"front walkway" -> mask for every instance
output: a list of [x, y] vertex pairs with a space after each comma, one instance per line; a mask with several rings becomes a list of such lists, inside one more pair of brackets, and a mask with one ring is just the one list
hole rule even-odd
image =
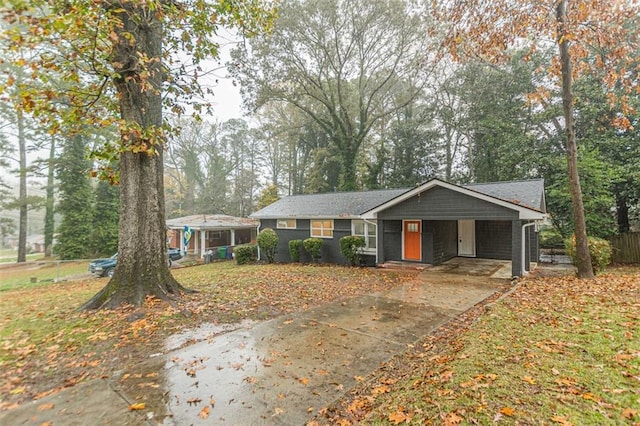
[[[166, 352], [141, 363], [134, 371], [124, 371], [117, 377], [86, 383], [9, 412], [0, 417], [0, 424], [41, 424], [50, 420], [54, 425], [93, 424], [156, 424], [173, 425], [196, 424], [304, 424], [309, 417], [341, 396], [386, 360], [405, 351], [408, 345], [418, 340], [507, 285], [508, 281], [479, 276], [448, 274], [431, 270], [422, 271], [412, 282], [389, 291], [352, 298], [263, 322], [246, 324], [231, 331], [204, 326], [172, 341], [173, 346], [190, 343], [181, 349], [167, 348]], [[129, 411], [128, 406], [143, 402], [143, 410]], [[37, 410], [42, 404], [53, 404], [53, 409]]]

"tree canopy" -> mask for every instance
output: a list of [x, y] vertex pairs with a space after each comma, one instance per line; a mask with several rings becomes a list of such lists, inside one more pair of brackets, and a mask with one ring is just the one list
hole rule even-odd
[[[115, 307], [124, 302], [140, 305], [149, 294], [164, 299], [178, 296], [184, 289], [171, 275], [167, 266], [163, 172], [163, 149], [169, 128], [163, 118], [163, 106], [180, 113], [190, 106], [196, 113], [211, 106], [201, 100], [208, 90], [199, 84], [206, 61], [218, 57], [217, 31], [221, 26], [234, 27], [243, 34], [251, 35], [268, 27], [273, 12], [256, 0], [239, 3], [229, 0], [210, 2], [205, 1], [119, 0], [61, 2], [44, 0], [19, 1], [11, 0], [9, 8], [2, 10], [3, 36], [8, 51], [17, 52], [28, 49], [30, 57], [20, 55], [9, 57], [15, 67], [30, 74], [33, 84], [16, 86], [16, 78], [9, 75], [6, 86], [18, 87], [17, 111], [37, 117], [48, 124], [50, 132], [72, 136], [95, 128], [110, 127], [117, 129], [120, 139], [102, 145], [95, 150], [97, 157], [105, 160], [104, 175], [120, 185], [120, 222], [117, 266], [114, 276], [104, 289], [86, 304], [85, 308]], [[119, 176], [113, 175], [113, 159], [119, 159]]]

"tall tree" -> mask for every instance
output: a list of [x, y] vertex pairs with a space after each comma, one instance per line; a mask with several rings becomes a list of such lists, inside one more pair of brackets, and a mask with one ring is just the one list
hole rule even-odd
[[120, 217], [118, 261], [114, 276], [102, 290], [84, 305], [85, 309], [119, 306], [123, 301], [138, 306], [150, 295], [163, 299], [177, 297], [185, 289], [172, 276], [167, 266], [163, 181], [163, 151], [166, 134], [162, 112], [163, 98], [177, 111], [184, 110], [184, 104], [175, 103], [177, 96], [200, 107], [203, 92], [196, 77], [201, 74], [201, 60], [217, 57], [216, 31], [221, 25], [238, 27], [241, 32], [250, 33], [267, 25], [271, 17], [256, 0], [240, 3], [230, 0], [213, 2], [199, 1], [125, 0], [60, 2], [43, 0], [13, 1], [13, 7], [2, 11], [3, 21], [13, 24], [4, 34], [10, 50], [25, 45], [39, 50], [38, 58], [28, 64], [45, 84], [50, 70], [60, 72], [62, 84], [34, 88], [25, 106], [51, 116], [64, 116], [63, 123], [75, 130], [87, 130], [81, 123], [102, 126], [117, 125], [121, 139], [117, 145], [110, 145], [102, 152], [107, 156], [119, 155]]
[[51, 257], [55, 230], [54, 211], [54, 183], [55, 171], [56, 149], [56, 136], [50, 136], [49, 156], [47, 162], [47, 176], [46, 191], [45, 208], [44, 241], [44, 246], [45, 257]]
[[113, 185], [103, 180], [99, 180], [95, 188], [94, 195], [94, 203], [91, 220], [92, 225], [90, 246], [91, 250], [91, 256], [96, 257], [106, 255], [111, 255], [117, 251], [118, 247], [119, 205], [119, 186]]
[[[17, 150], [5, 149], [5, 160], [10, 159], [17, 166], [14, 172], [18, 178], [18, 196], [3, 204], [6, 209], [15, 209], [19, 210], [18, 229], [18, 247], [17, 262], [25, 262], [27, 251], [27, 236], [28, 212], [30, 207], [39, 207], [42, 201], [40, 197], [29, 197], [27, 187], [27, 179], [33, 170], [27, 159], [28, 152], [36, 148], [38, 137], [38, 127], [29, 113], [24, 111], [22, 107], [25, 101], [25, 86], [29, 80], [25, 76], [26, 72], [22, 62], [13, 63], [0, 60], [0, 70], [4, 71], [2, 76], [4, 81], [0, 81], [0, 99], [4, 102], [0, 108], [0, 115], [6, 124], [3, 128], [3, 134], [11, 134], [17, 146]], [[17, 52], [7, 52], [8, 60], [20, 58], [31, 53], [19, 48]], [[6, 139], [4, 143], [12, 143]]]
[[455, 90], [461, 103], [465, 104], [465, 119], [459, 128], [465, 135], [468, 145], [467, 160], [470, 180], [476, 182], [490, 182], [529, 178], [533, 170], [531, 159], [535, 147], [537, 132], [534, 132], [534, 116], [532, 108], [528, 105], [526, 95], [535, 90], [533, 83], [536, 64], [533, 60], [523, 61], [524, 52], [516, 52], [508, 63], [495, 65], [484, 62], [469, 62], [458, 68], [459, 84]]
[[[588, 248], [584, 206], [578, 170], [578, 153], [575, 126], [573, 83], [576, 76], [589, 72], [595, 68], [606, 69], [608, 77], [607, 84], [613, 85], [619, 82], [631, 92], [636, 90], [638, 77], [636, 73], [616, 71], [631, 69], [617, 64], [628, 62], [629, 53], [638, 50], [638, 18], [636, 2], [621, 1], [605, 2], [593, 0], [547, 0], [499, 0], [488, 2], [481, 0], [457, 0], [447, 3], [439, 3], [435, 11], [438, 18], [455, 26], [445, 41], [456, 59], [471, 57], [494, 61], [503, 61], [508, 57], [507, 48], [531, 39], [532, 50], [537, 44], [555, 42], [558, 53], [549, 66], [549, 78], [537, 89], [536, 96], [542, 105], [550, 105], [548, 85], [556, 84], [562, 94], [564, 124], [562, 130], [565, 136], [565, 149], [569, 187], [572, 198], [578, 261], [578, 276], [587, 279], [594, 277]], [[604, 50], [612, 53], [596, 61], [588, 61], [590, 50]], [[630, 124], [625, 117], [617, 117], [616, 124], [624, 128]], [[629, 98], [614, 99], [627, 108]]]
[[340, 163], [340, 190], [352, 190], [357, 188], [356, 165], [362, 144], [374, 125], [381, 119], [412, 102], [422, 89], [430, 70], [425, 59], [430, 51], [425, 18], [417, 13], [408, 2], [400, 0], [371, 1], [363, 0], [291, 0], [282, 2], [278, 19], [273, 32], [250, 43], [250, 48], [240, 49], [235, 52], [235, 74], [240, 81], [246, 101], [257, 108], [272, 101], [289, 103], [304, 112], [330, 137]]
[[91, 163], [88, 158], [88, 147], [86, 142], [80, 134], [67, 138], [63, 143], [62, 152], [56, 166], [57, 176], [59, 183], [60, 198], [57, 210], [62, 216], [61, 222], [57, 230], [58, 236], [55, 251], [61, 259], [80, 259], [90, 257], [90, 245], [93, 227], [92, 220], [93, 191], [89, 177], [89, 171], [91, 167]]
[[254, 134], [250, 130], [247, 122], [241, 119], [231, 119], [224, 123], [222, 127], [222, 140], [224, 144], [228, 149], [230, 163], [232, 170], [232, 187], [229, 196], [229, 213], [235, 215], [243, 217], [251, 213], [253, 209], [255, 194], [255, 190], [258, 186], [257, 175], [258, 158], [257, 139]]

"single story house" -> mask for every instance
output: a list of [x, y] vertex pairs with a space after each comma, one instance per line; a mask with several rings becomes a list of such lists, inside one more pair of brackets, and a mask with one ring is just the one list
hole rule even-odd
[[273, 228], [279, 236], [276, 261], [291, 261], [288, 246], [289, 240], [316, 237], [324, 239], [321, 255], [324, 262], [345, 264], [347, 260], [340, 254], [339, 239], [347, 235], [358, 235], [365, 239], [364, 257], [366, 264], [373, 266], [389, 261], [402, 261], [437, 265], [456, 256], [511, 260], [513, 276], [521, 276], [530, 270], [530, 262], [537, 262], [539, 253], [537, 227], [546, 217], [544, 183], [542, 179], [463, 185], [452, 184], [438, 179], [433, 179], [413, 188], [287, 196], [249, 216], [260, 221], [260, 229]]
[[[257, 220], [218, 214], [199, 214], [170, 219], [166, 221], [168, 245], [172, 247], [179, 248], [182, 253], [193, 254], [202, 257], [207, 250], [212, 250], [222, 247], [230, 247], [251, 242], [255, 242], [259, 223]], [[185, 245], [185, 230], [191, 233], [191, 237]]]

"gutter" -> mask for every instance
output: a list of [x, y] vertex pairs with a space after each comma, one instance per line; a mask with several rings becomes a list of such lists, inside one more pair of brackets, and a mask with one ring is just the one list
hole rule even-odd
[[526, 259], [526, 228], [532, 226], [536, 226], [536, 230], [538, 226], [538, 221], [533, 221], [535, 222], [528, 223], [522, 226], [521, 230], [522, 234], [521, 243], [521, 277], [526, 275], [531, 271], [527, 271], [525, 267]]

